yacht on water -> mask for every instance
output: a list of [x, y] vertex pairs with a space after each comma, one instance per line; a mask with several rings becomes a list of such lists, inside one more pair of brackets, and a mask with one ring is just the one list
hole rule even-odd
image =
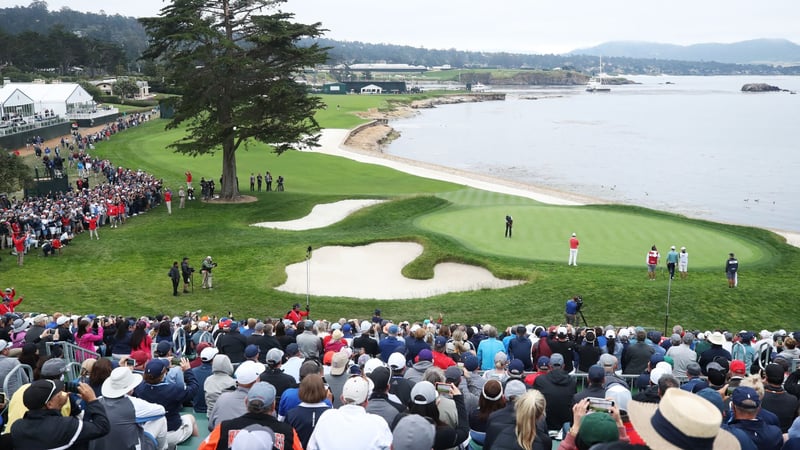
[[603, 71], [602, 61], [602, 57], [600, 57], [600, 70], [598, 74], [590, 78], [586, 86], [586, 92], [610, 92], [611, 88], [610, 85], [603, 84], [603, 80], [609, 77]]

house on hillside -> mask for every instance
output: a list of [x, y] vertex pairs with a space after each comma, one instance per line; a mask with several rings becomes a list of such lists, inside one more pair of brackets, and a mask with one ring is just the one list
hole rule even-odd
[[102, 80], [94, 80], [89, 82], [99, 89], [104, 95], [109, 96], [113, 95], [113, 85], [116, 81], [116, 79], [106, 79]]

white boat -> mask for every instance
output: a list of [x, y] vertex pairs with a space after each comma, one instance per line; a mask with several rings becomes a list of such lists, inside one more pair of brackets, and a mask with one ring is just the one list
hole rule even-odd
[[604, 74], [600, 74], [597, 76], [591, 77], [586, 86], [586, 92], [609, 92], [611, 89], [609, 85], [603, 84]]
[[596, 75], [590, 78], [586, 86], [586, 92], [609, 92], [611, 89], [610, 85], [602, 83], [604, 79], [608, 78], [607, 74], [603, 73], [602, 61], [602, 57], [600, 57], [600, 72]]
[[485, 92], [489, 90], [490, 88], [483, 84], [479, 82], [477, 82], [471, 86], [471, 91], [474, 92]]

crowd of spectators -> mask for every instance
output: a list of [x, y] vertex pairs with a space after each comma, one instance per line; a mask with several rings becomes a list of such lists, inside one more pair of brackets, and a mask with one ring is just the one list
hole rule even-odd
[[20, 257], [20, 247], [24, 255], [32, 248], [41, 248], [44, 256], [60, 254], [62, 248], [70, 243], [75, 235], [92, 229], [98, 239], [97, 227], [118, 227], [126, 223], [128, 218], [146, 212], [162, 202], [163, 181], [145, 172], [114, 165], [112, 161], [91, 156], [88, 151], [97, 141], [110, 139], [112, 135], [148, 120], [149, 115], [136, 113], [123, 117], [94, 133], [83, 135], [76, 130], [72, 136], [62, 138], [60, 147], [40, 149], [40, 139], [35, 140], [34, 148], [41, 154], [44, 168], [54, 178], [63, 171], [64, 160], [62, 155], [66, 153], [69, 166], [76, 165], [79, 176], [74, 186], [65, 192], [50, 192], [46, 194], [24, 198], [9, 198], [5, 195], [0, 196], [0, 249], [12, 248], [12, 254]]
[[[13, 291], [3, 301], [8, 311], [0, 320], [0, 379], [21, 362], [34, 368], [34, 382], [10, 387], [6, 401], [10, 402], [4, 439], [31, 441], [26, 421], [49, 416], [71, 421], [90, 420], [96, 425], [70, 437], [111, 444], [108, 435], [123, 436], [143, 448], [169, 448], [200, 434], [194, 415], [206, 414], [209, 432], [200, 449], [236, 448], [236, 443], [284, 442], [284, 448], [339, 449], [345, 438], [349, 449], [432, 448], [551, 449], [555, 441], [561, 449], [586, 449], [596, 444], [616, 443], [614, 448], [663, 448], [663, 441], [680, 448], [797, 449], [800, 442], [800, 370], [795, 370], [800, 332], [688, 330], [676, 325], [667, 339], [659, 332], [638, 327], [576, 327], [517, 324], [500, 331], [492, 325], [445, 324], [441, 318], [419, 322], [385, 320], [378, 310], [370, 320], [312, 321], [299, 305], [282, 318], [236, 320], [233, 317], [207, 317], [198, 312], [169, 317], [79, 316], [57, 313], [30, 317], [14, 311], [20, 300]], [[82, 364], [82, 379], [86, 386], [51, 402], [53, 393], [44, 387], [59, 391], [69, 356]], [[27, 402], [28, 392], [48, 391], [52, 395]], [[70, 433], [47, 434], [47, 445], [63, 444], [57, 439]], [[64, 341], [78, 346], [78, 352], [67, 353]], [[103, 433], [101, 413], [112, 429]], [[190, 405], [195, 414], [181, 413]], [[115, 424], [128, 423], [124, 431]]]

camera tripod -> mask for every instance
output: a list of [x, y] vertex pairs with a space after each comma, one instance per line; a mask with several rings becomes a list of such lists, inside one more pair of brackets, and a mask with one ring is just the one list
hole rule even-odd
[[582, 309], [583, 308], [579, 307], [576, 312], [584, 324], [585, 327], [588, 327], [588, 324], [582, 311]]

